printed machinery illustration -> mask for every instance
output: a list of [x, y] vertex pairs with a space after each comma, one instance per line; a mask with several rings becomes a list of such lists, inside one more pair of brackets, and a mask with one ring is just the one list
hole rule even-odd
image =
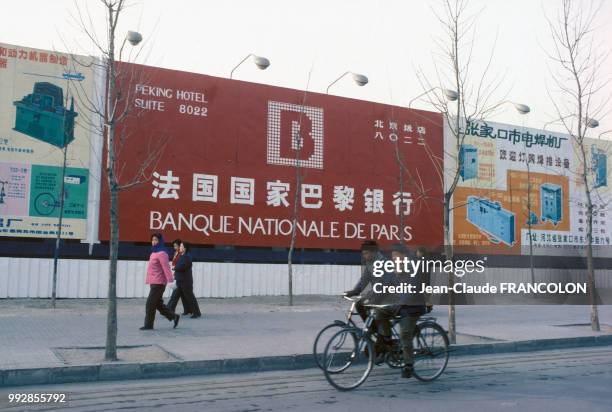
[[478, 174], [478, 151], [476, 147], [471, 145], [462, 145], [460, 149], [459, 156], [459, 165], [460, 169], [459, 171], [461, 178], [462, 176], [463, 181], [475, 178], [477, 178]]
[[544, 222], [547, 220], [551, 221], [556, 226], [562, 219], [563, 214], [562, 211], [562, 189], [559, 185], [548, 183], [540, 185], [541, 199], [541, 221]]
[[607, 186], [607, 157], [605, 153], [602, 149], [599, 149], [596, 145], [592, 145], [591, 148], [592, 162], [592, 166], [594, 174], [594, 187], [595, 189], [599, 187]]
[[74, 119], [78, 115], [74, 110], [74, 99], [72, 98], [70, 109], [64, 108], [62, 88], [48, 82], [36, 82], [32, 93], [27, 95], [21, 100], [13, 103], [16, 107], [16, 117], [14, 130], [43, 141], [57, 147], [62, 148], [74, 140]]
[[515, 241], [515, 214], [502, 208], [499, 202], [494, 202], [488, 199], [475, 196], [469, 196], [467, 207], [467, 220], [488, 236], [490, 241], [493, 243], [503, 242], [509, 246], [513, 245]]

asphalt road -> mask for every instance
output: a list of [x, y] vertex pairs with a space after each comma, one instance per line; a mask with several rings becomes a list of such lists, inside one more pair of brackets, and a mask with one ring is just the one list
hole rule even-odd
[[[156, 411], [287, 411], [371, 411], [375, 412], [416, 410], [423, 411], [473, 410], [488, 411], [612, 411], [612, 346], [586, 349], [532, 352], [516, 354], [451, 358], [446, 373], [433, 383], [401, 379], [398, 371], [382, 366], [376, 367], [367, 382], [355, 391], [341, 393], [330, 387], [319, 370], [310, 370], [133, 381], [5, 388], [0, 391], [0, 410], [12, 411], [31, 410], [115, 411], [120, 410]], [[66, 392], [69, 400], [68, 405], [47, 405], [28, 406], [7, 404], [8, 393], [47, 393]]]

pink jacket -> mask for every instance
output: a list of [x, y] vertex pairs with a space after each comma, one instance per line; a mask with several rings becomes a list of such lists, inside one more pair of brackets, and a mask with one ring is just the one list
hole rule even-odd
[[147, 273], [145, 283], [148, 284], [162, 284], [164, 285], [173, 281], [173, 276], [170, 267], [168, 254], [164, 251], [151, 253], [147, 269]]

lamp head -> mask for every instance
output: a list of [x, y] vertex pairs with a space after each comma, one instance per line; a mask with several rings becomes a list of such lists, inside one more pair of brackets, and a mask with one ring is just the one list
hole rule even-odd
[[259, 56], [255, 56], [254, 55], [253, 60], [255, 64], [260, 70], [264, 70], [268, 68], [270, 64], [270, 62], [267, 58]]
[[597, 128], [599, 125], [599, 121], [595, 119], [591, 118], [586, 118], [585, 120], [588, 128]]
[[131, 45], [134, 46], [138, 45], [142, 40], [142, 36], [139, 32], [133, 31], [128, 31], [126, 38]]
[[526, 114], [530, 112], [530, 107], [524, 104], [518, 103], [513, 103], [514, 106], [517, 111], [521, 114]]
[[369, 81], [366, 75], [356, 73], [352, 73], [352, 77], [354, 82], [360, 87], [366, 85]]
[[456, 91], [448, 89], [442, 89], [443, 93], [448, 101], [456, 101], [458, 98], [458, 94]]

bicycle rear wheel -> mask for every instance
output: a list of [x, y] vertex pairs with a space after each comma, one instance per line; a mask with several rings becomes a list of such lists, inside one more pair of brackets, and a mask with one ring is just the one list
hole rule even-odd
[[345, 391], [354, 389], [361, 385], [367, 379], [374, 365], [374, 349], [371, 341], [362, 334], [360, 330], [353, 328], [344, 328], [333, 335], [327, 344], [324, 353], [323, 362], [324, 366], [323, 370], [326, 378], [329, 383], [338, 390]]
[[345, 322], [341, 321], [337, 321], [333, 323], [328, 325], [323, 328], [319, 332], [316, 337], [313, 346], [313, 354], [316, 364], [320, 369], [324, 369], [323, 362], [325, 346], [331, 337], [335, 334], [340, 330], [348, 326]]
[[414, 340], [414, 347], [413, 374], [418, 380], [425, 381], [431, 381], [439, 377], [443, 372], [447, 366], [449, 355], [449, 341], [445, 331], [438, 323], [426, 322], [418, 325]]

